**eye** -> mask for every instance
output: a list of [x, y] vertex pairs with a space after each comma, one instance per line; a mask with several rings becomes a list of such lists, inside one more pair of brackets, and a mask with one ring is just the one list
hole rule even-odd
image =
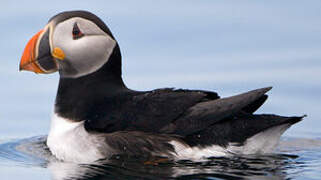
[[84, 36], [84, 35], [80, 30], [76, 22], [73, 27], [72, 34], [74, 40], [78, 39]]

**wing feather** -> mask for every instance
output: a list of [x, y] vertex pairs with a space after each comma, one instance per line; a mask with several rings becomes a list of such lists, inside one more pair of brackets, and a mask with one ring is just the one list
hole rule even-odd
[[205, 102], [199, 103], [192, 107], [188, 109], [184, 116], [181, 117], [174, 122], [174, 134], [178, 134], [184, 136], [201, 130], [228, 117], [232, 116], [239, 112], [245, 107], [254, 102], [263, 96], [267, 92], [272, 88], [271, 87], [264, 88], [251, 91], [238, 95]]

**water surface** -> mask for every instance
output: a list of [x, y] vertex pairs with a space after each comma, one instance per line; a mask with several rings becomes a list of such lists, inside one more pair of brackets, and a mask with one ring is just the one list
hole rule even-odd
[[[321, 162], [317, 159], [321, 157], [321, 139], [317, 140], [291, 138], [282, 140], [276, 153], [268, 155], [256, 155], [225, 157], [214, 157], [199, 162], [185, 161], [173, 162], [169, 161], [158, 163], [145, 163], [152, 161], [146, 159], [128, 158], [119, 156], [91, 164], [81, 164], [67, 163], [59, 161], [53, 157], [45, 144], [46, 136], [39, 136], [31, 138], [14, 140], [8, 142], [3, 142], [0, 146], [0, 157], [2, 166], [6, 166], [5, 171], [14, 169], [27, 168], [31, 171], [34, 171], [33, 175], [46, 177], [42, 175], [49, 170], [51, 178], [59, 180], [64, 179], [91, 179], [95, 178], [102, 179], [169, 179], [173, 178], [182, 179], [277, 179], [287, 179], [291, 178], [300, 179], [317, 179], [321, 174], [319, 170]], [[23, 177], [19, 174], [13, 173], [10, 177]]]

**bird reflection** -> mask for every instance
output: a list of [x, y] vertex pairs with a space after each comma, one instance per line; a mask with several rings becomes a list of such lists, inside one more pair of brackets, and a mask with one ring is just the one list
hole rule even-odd
[[253, 156], [241, 157], [219, 158], [214, 158], [201, 162], [184, 161], [174, 162], [164, 162], [156, 164], [145, 164], [141, 159], [137, 160], [136, 158], [124, 158], [124, 157], [100, 161], [93, 164], [79, 164], [54, 161], [50, 161], [48, 164], [48, 168], [51, 172], [54, 180], [81, 179], [81, 180], [88, 179], [154, 179], [177, 178], [191, 179], [208, 178], [239, 179], [286, 179], [286, 169], [291, 168], [291, 164], [297, 156], [281, 155], [271, 155], [269, 156]]
[[214, 157], [199, 162], [187, 161], [157, 161], [159, 157], [144, 159], [140, 157], [114, 156], [109, 159], [101, 160], [91, 164], [80, 164], [64, 162], [57, 160], [50, 152], [45, 143], [47, 137], [38, 137], [7, 144], [7, 151], [11, 152], [16, 151], [17, 156], [13, 159], [10, 155], [10, 159], [41, 167], [49, 168], [53, 180], [67, 180], [74, 179], [78, 180], [107, 179], [171, 179], [175, 178], [182, 179], [258, 179], [289, 179], [288, 173], [293, 169], [297, 170], [305, 166], [299, 160], [298, 156], [285, 154], [276, 154], [261, 156], [250, 156]]

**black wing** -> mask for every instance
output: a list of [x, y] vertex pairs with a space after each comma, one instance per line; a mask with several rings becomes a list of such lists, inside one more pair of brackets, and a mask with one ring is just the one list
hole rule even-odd
[[153, 91], [143, 92], [126, 92], [126, 95], [117, 96], [113, 99], [109, 98], [105, 100], [106, 104], [99, 104], [99, 106], [94, 106], [90, 111], [96, 115], [91, 115], [91, 119], [86, 121], [85, 124], [86, 129], [90, 131], [109, 132], [129, 130], [135, 131], [154, 132], [159, 132], [160, 128], [165, 126], [181, 116], [187, 109], [203, 101], [218, 99], [219, 97], [215, 92], [192, 90], [194, 91], [188, 90], [167, 88], [165, 89], [158, 89]]
[[[220, 99], [216, 92], [166, 89], [160, 89], [153, 91], [138, 93], [131, 95], [127, 95], [126, 98], [122, 97], [108, 102], [114, 102], [114, 105], [106, 111], [96, 119], [86, 120], [85, 125], [86, 129], [90, 131], [108, 132], [123, 131], [138, 131], [160, 133], [175, 134], [185, 136], [196, 132], [206, 128], [211, 125], [243, 111], [248, 112], [253, 112], [265, 101], [266, 97], [264, 94], [272, 88], [263, 88], [235, 96]], [[102, 114], [98, 112], [97, 114]]]

